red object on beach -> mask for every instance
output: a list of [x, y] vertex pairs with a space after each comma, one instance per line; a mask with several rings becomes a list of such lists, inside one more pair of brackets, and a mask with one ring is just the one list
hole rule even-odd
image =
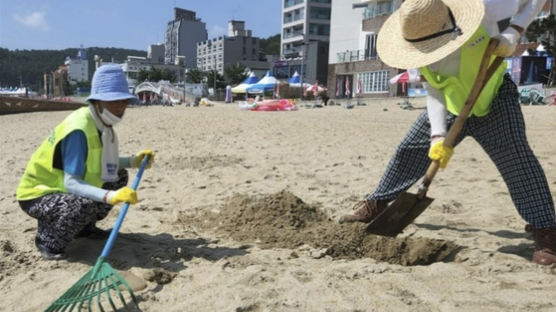
[[290, 100], [286, 99], [281, 99], [279, 100], [268, 100], [257, 102], [257, 105], [250, 110], [252, 111], [287, 111], [298, 110], [295, 106]]

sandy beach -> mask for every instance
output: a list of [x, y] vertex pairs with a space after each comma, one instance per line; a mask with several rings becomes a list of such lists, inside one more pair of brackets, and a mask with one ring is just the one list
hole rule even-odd
[[[398, 99], [364, 101], [368, 104], [349, 110], [339, 106], [284, 112], [260, 112], [240, 111], [236, 105], [217, 104], [213, 107], [129, 107], [121, 124], [117, 126], [121, 155], [128, 155], [149, 147], [156, 152], [156, 162], [144, 175], [138, 190], [140, 202], [130, 208], [108, 261], [115, 269], [131, 272], [147, 281], [147, 288], [136, 293], [141, 311], [556, 311], [556, 267], [544, 267], [532, 263], [533, 242], [511, 201], [506, 187], [494, 165], [476, 143], [469, 137], [459, 145], [447, 169], [438, 173], [428, 194], [436, 200], [404, 233], [394, 239], [365, 235], [363, 225], [339, 225], [336, 220], [376, 186], [397, 144], [425, 105], [422, 99], [412, 100], [415, 110], [401, 110]], [[1, 143], [0, 192], [0, 275], [1, 311], [42, 311], [91, 269], [105, 242], [82, 238], [74, 241], [67, 250], [69, 257], [61, 261], [44, 261], [33, 244], [37, 223], [20, 209], [15, 197], [15, 190], [30, 156], [48, 133], [69, 111], [30, 113], [0, 116]], [[556, 192], [556, 142], [553, 137], [556, 123], [556, 108], [552, 106], [523, 106], [529, 141], [546, 173], [553, 196]], [[113, 226], [120, 209], [116, 207], [98, 226], [108, 229]], [[138, 171], [130, 168], [130, 178]]]

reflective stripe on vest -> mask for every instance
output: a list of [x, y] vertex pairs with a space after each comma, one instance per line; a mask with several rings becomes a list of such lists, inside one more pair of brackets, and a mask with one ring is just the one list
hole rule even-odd
[[[96, 126], [90, 115], [89, 107], [83, 107], [73, 112], [65, 118], [63, 122], [57, 126], [35, 152], [32, 156], [26, 168], [17, 190], [16, 194], [17, 200], [31, 200], [51, 193], [66, 192], [64, 184], [64, 171], [56, 168], [54, 164], [56, 151], [61, 152], [61, 146], [57, 148], [61, 141], [70, 133], [77, 130], [83, 131], [87, 141], [87, 158], [83, 180], [88, 183], [97, 187], [101, 187], [103, 183], [101, 179], [101, 168], [102, 146]], [[58, 155], [59, 167], [62, 167], [61, 155]]]
[[[458, 76], [452, 76], [446, 77], [434, 72], [428, 67], [423, 67], [419, 69], [429, 84], [434, 88], [443, 92], [445, 99], [447, 110], [457, 116], [463, 107], [478, 74], [480, 62], [487, 47], [490, 37], [485, 28], [481, 26], [471, 38], [465, 43], [461, 49], [460, 63]], [[503, 81], [503, 77], [507, 66], [506, 62], [503, 62], [493, 75], [484, 88], [477, 100], [469, 116], [485, 116], [489, 112], [491, 103], [494, 99]], [[494, 61], [495, 56], [491, 56], [490, 64]]]

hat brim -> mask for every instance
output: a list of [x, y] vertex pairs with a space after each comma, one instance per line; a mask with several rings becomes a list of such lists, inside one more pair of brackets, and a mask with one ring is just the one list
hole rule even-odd
[[462, 30], [462, 34], [454, 38], [453, 34], [448, 34], [428, 40], [417, 42], [410, 42], [404, 39], [402, 32], [400, 18], [400, 10], [395, 11], [386, 21], [380, 29], [377, 40], [377, 50], [380, 60], [391, 67], [403, 69], [416, 68], [429, 65], [442, 59], [454, 52], [466, 42], [473, 35], [480, 25], [485, 13], [485, 9], [483, 0], [442, 0], [451, 10], [454, 16], [457, 25]]
[[93, 100], [100, 101], [104, 101], [108, 102], [111, 101], [128, 100], [128, 104], [134, 104], [138, 102], [138, 99], [134, 95], [129, 93], [115, 92], [111, 92], [107, 93], [97, 94], [92, 94], [85, 100], [88, 101]]

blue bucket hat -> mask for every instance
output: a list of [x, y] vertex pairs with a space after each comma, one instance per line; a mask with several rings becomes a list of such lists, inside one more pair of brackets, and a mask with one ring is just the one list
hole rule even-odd
[[125, 75], [119, 65], [103, 65], [96, 70], [93, 76], [90, 96], [87, 99], [87, 101], [93, 100], [104, 101], [128, 100], [130, 104], [135, 103], [138, 99], [128, 91], [128, 84]]

